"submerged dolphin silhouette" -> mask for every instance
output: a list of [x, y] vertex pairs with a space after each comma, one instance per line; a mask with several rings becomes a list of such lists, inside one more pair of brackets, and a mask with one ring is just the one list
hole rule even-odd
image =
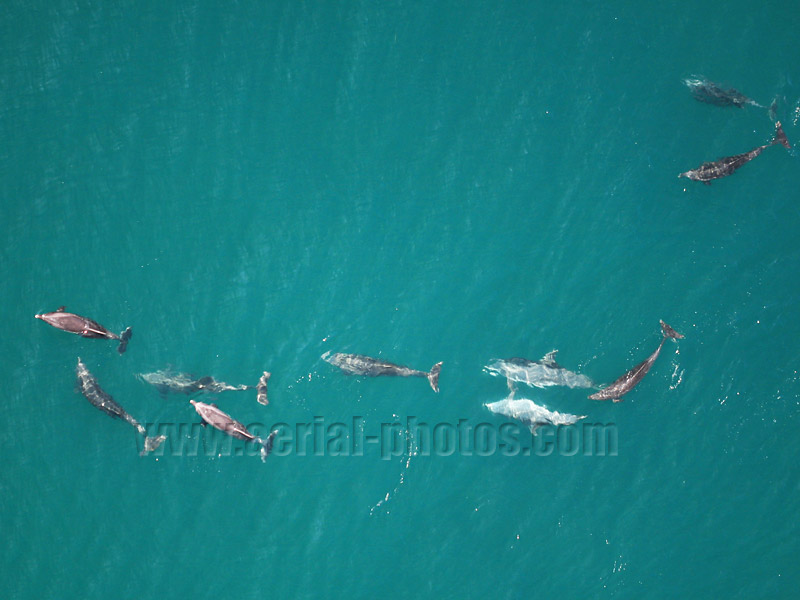
[[690, 90], [694, 98], [699, 101], [712, 104], [719, 106], [734, 106], [741, 108], [747, 104], [763, 108], [763, 106], [732, 88], [726, 89], [721, 88], [719, 85], [700, 76], [693, 76], [682, 81]]
[[148, 373], [142, 373], [138, 375], [142, 380], [154, 386], [164, 395], [168, 392], [179, 393], [190, 395], [199, 392], [205, 392], [218, 393], [226, 391], [244, 391], [250, 389], [254, 386], [242, 385], [237, 386], [217, 381], [212, 376], [205, 376], [198, 379], [184, 373], [174, 373], [170, 369]]
[[141, 454], [157, 449], [166, 438], [165, 436], [147, 437], [145, 428], [129, 414], [107, 393], [99, 386], [96, 379], [89, 371], [85, 364], [78, 358], [76, 372], [78, 389], [89, 401], [94, 406], [113, 418], [120, 418], [126, 421], [136, 429], [144, 438], [144, 448]]

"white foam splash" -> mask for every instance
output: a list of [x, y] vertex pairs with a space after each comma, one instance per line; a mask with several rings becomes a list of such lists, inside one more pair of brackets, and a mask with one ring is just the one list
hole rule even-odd
[[675, 362], [674, 367], [671, 379], [673, 383], [669, 387], [670, 390], [674, 390], [681, 384], [683, 380], [683, 376], [685, 372], [685, 369], [680, 369], [680, 365]]
[[[398, 492], [405, 481], [405, 476], [410, 464], [412, 456], [416, 455], [416, 451], [414, 448], [414, 441], [410, 430], [406, 430], [406, 436], [408, 452], [403, 462], [398, 482], [390, 492], [387, 492], [383, 498], [370, 508], [370, 517], [383, 505], [389, 502]], [[386, 513], [387, 515], [390, 511], [386, 509]]]

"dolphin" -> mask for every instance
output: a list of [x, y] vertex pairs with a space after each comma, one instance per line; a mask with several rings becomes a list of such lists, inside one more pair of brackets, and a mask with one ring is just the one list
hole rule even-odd
[[745, 164], [758, 156], [768, 147], [775, 144], [780, 144], [788, 149], [792, 149], [779, 121], [776, 121], [776, 133], [773, 138], [769, 143], [755, 148], [745, 153], [722, 158], [712, 162], [705, 162], [698, 168], [679, 174], [678, 177], [686, 177], [692, 180], [700, 181], [709, 186], [711, 180], [716, 179], [730, 175]]
[[142, 380], [154, 386], [164, 395], [170, 392], [190, 395], [199, 392], [205, 392], [218, 393], [226, 391], [246, 391], [254, 386], [242, 385], [235, 386], [216, 381], [212, 376], [207, 376], [196, 379], [186, 373], [172, 373], [169, 369], [148, 373], [143, 373], [138, 375]]
[[571, 425], [587, 417], [576, 415], [554, 412], [527, 399], [513, 399], [513, 393], [508, 397], [500, 401], [484, 404], [490, 411], [519, 420], [527, 426], [534, 436], [539, 427], [545, 425]]
[[56, 311], [42, 314], [36, 314], [35, 318], [40, 319], [57, 328], [89, 338], [103, 338], [119, 340], [118, 352], [121, 354], [125, 352], [128, 342], [132, 336], [132, 330], [129, 326], [122, 334], [118, 335], [111, 332], [101, 325], [91, 319], [71, 313], [65, 311], [65, 307], [61, 306]]
[[553, 350], [545, 355], [541, 360], [533, 361], [523, 358], [495, 359], [483, 369], [493, 376], [505, 376], [509, 382], [514, 381], [540, 388], [551, 386], [565, 386], [571, 388], [591, 388], [596, 386], [588, 377], [568, 370], [558, 364], [555, 359], [558, 350]]
[[245, 425], [237, 421], [227, 414], [222, 411], [214, 404], [208, 404], [190, 399], [190, 402], [200, 416], [204, 425], [208, 424], [221, 431], [235, 438], [247, 441], [252, 441], [262, 446], [260, 453], [262, 461], [265, 461], [271, 451], [277, 431], [272, 431], [265, 440], [254, 435], [248, 431]]
[[757, 107], [764, 108], [763, 106], [734, 89], [724, 89], [715, 83], [708, 80], [700, 76], [693, 76], [682, 81], [690, 90], [694, 98], [699, 101], [712, 104], [719, 106], [734, 106], [741, 108], [746, 105], [752, 105]]
[[268, 405], [267, 390], [268, 381], [271, 376], [271, 373], [265, 371], [259, 381], [256, 388], [257, 390], [257, 400], [260, 404], [264, 405]]
[[631, 391], [642, 379], [650, 369], [657, 358], [666, 339], [682, 339], [684, 336], [678, 333], [661, 319], [660, 323], [663, 335], [661, 342], [654, 352], [645, 360], [634, 367], [620, 377], [612, 383], [598, 392], [589, 396], [589, 399], [596, 400], [605, 400], [612, 399], [615, 403], [621, 401], [623, 395]]
[[427, 378], [434, 392], [439, 392], [438, 381], [442, 362], [435, 364], [429, 372], [419, 371], [378, 359], [362, 355], [337, 353], [332, 354], [328, 351], [320, 357], [327, 362], [338, 367], [347, 374], [355, 374], [367, 376], [379, 376], [383, 375], [407, 377], [423, 377]]
[[122, 418], [134, 427], [144, 438], [144, 448], [140, 455], [157, 449], [166, 438], [165, 436], [147, 437], [145, 428], [129, 414], [107, 393], [99, 386], [96, 379], [89, 371], [79, 357], [76, 370], [78, 389], [89, 401], [93, 405], [113, 418]]

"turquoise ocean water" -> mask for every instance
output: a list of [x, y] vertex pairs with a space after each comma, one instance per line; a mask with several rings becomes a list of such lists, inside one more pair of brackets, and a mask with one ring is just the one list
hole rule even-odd
[[[796, 57], [800, 14], [793, 3], [681, 3], [403, 2], [26, 2], [13, 0], [1, 8], [0, 121], [3, 404], [0, 515], [5, 546], [0, 563], [2, 598], [201, 598], [616, 597], [793, 598], [800, 594], [800, 469], [797, 451], [800, 404], [798, 159], [778, 146], [711, 187], [675, 177], [705, 161], [748, 150], [771, 139], [774, 126], [763, 108], [720, 108], [695, 101], [680, 80], [695, 73], [734, 87], [767, 106], [774, 98], [789, 141], [800, 140], [800, 74]], [[607, 383], [654, 351], [661, 318], [686, 336], [666, 345], [650, 373], [620, 404], [591, 402], [585, 390], [520, 388], [517, 395], [614, 430], [614, 452], [573, 452], [563, 431], [519, 435], [520, 452], [476, 451], [474, 434], [456, 449], [447, 432], [492, 431], [511, 421], [484, 408], [507, 395], [506, 383], [482, 371], [490, 358], [539, 357], [557, 347], [561, 364]], [[271, 371], [269, 407], [255, 403], [255, 391], [202, 396], [262, 434], [282, 422], [289, 432], [306, 423], [313, 451], [287, 441], [262, 465], [253, 446], [191, 427], [200, 420], [182, 395], [161, 396], [135, 374], [167, 368], [252, 385], [265, 369]], [[109, 393], [149, 429], [170, 435], [159, 454], [141, 457], [135, 430], [102, 414], [72, 390], [79, 356]], [[368, 354], [423, 370], [443, 360], [438, 396], [420, 379], [346, 377], [319, 357], [327, 350]], [[118, 355], [114, 343], [71, 336], [33, 318], [62, 306], [134, 335], [126, 354]], [[385, 438], [345, 457], [341, 446], [398, 431], [406, 444], [383, 453]], [[545, 439], [558, 441], [556, 452], [521, 452]], [[411, 418], [443, 432], [440, 438], [408, 426]], [[338, 442], [326, 438], [337, 421], [345, 430]]]

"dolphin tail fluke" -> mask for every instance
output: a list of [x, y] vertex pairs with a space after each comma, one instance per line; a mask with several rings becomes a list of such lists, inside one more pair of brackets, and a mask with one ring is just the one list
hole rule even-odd
[[784, 146], [787, 150], [791, 150], [791, 146], [782, 128], [780, 121], [776, 121], [776, 129], [772, 144], [780, 144]]
[[162, 435], [151, 437], [145, 437], [144, 447], [140, 455], [143, 456], [148, 452], [154, 451], [166, 440], [166, 436]]
[[277, 435], [277, 431], [271, 431], [266, 440], [261, 440], [259, 437], [259, 440], [262, 445], [260, 453], [262, 462], [265, 462], [273, 447], [274, 439]]
[[118, 347], [118, 351], [121, 355], [124, 353], [127, 347], [128, 342], [132, 336], [132, 330], [129, 326], [120, 336], [120, 343]]
[[773, 100], [768, 109], [768, 116], [773, 122], [777, 121], [778, 95]]
[[271, 372], [264, 371], [257, 385], [253, 386], [257, 391], [257, 402], [265, 406], [269, 404], [267, 393], [268, 382], [271, 376]]
[[674, 339], [681, 339], [685, 336], [676, 331], [662, 320], [661, 319], [660, 323], [662, 331], [664, 336]]
[[438, 381], [441, 369], [443, 363], [439, 362], [433, 366], [431, 370], [427, 375], [430, 384], [434, 392], [438, 393], [439, 391]]

